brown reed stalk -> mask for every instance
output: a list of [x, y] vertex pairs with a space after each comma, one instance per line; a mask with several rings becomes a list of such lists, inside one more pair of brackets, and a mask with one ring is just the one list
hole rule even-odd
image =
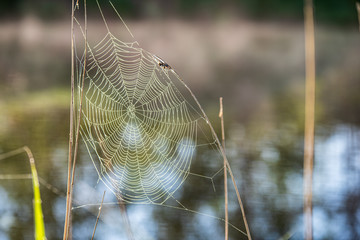
[[17, 149], [16, 149], [9, 152], [0, 154], [0, 160], [1, 160], [17, 155], [24, 152], [24, 147], [22, 147]]
[[[228, 240], [228, 198], [227, 179], [227, 171], [226, 160], [224, 157], [224, 186], [225, 204], [224, 202], [225, 208], [225, 240]], [[220, 97], [219, 102], [220, 102], [220, 106], [219, 117], [221, 121], [222, 142], [222, 145], [225, 152], [225, 137], [224, 126], [223, 107], [223, 99], [224, 98]]]
[[124, 201], [122, 200], [121, 195], [119, 199], [118, 197], [118, 203], [123, 220], [124, 224], [126, 229], [127, 237], [129, 240], [135, 240], [133, 232], [132, 232], [130, 223], [128, 215], [126, 210], [126, 206]]
[[239, 191], [236, 184], [235, 178], [233, 174], [229, 163], [224, 150], [220, 141], [213, 127], [210, 122], [208, 117], [199, 102], [194, 94], [191, 90], [175, 71], [171, 69], [173, 73], [179, 80], [183, 85], [189, 92], [193, 98], [200, 110], [206, 122], [210, 128], [210, 130], [215, 139], [216, 143], [218, 146], [221, 153], [221, 154], [226, 162], [227, 169], [228, 171], [234, 187], [239, 205], [242, 213], [242, 216], [246, 230], [246, 235], [247, 233], [248, 240], [251, 240], [251, 236], [250, 231], [245, 214], [244, 208], [243, 205]]
[[[75, 145], [73, 148], [74, 118], [74, 114], [75, 110], [74, 105], [74, 97], [75, 99], [74, 90], [75, 86], [74, 67], [74, 12], [75, 14], [74, 0], [72, 0], [71, 30], [71, 95], [70, 118], [70, 128], [69, 147], [68, 170], [67, 192], [66, 205], [66, 214], [65, 219], [63, 240], [67, 240], [69, 237], [69, 233], [71, 225], [71, 211], [73, 195], [73, 191], [75, 175], [76, 162], [78, 149], [79, 138], [79, 134], [81, 118], [82, 105], [83, 95], [83, 91], [85, 75], [86, 63], [87, 47], [87, 19], [86, 0], [84, 0], [84, 7], [85, 29], [85, 49], [83, 71], [81, 82], [81, 89], [80, 102], [78, 111], [76, 133], [75, 141]], [[79, 4], [77, 0], [76, 5], [78, 9]], [[74, 153], [71, 152], [74, 150]]]
[[356, 7], [358, 15], [359, 29], [360, 32], [360, 3], [358, 2], [356, 2]]
[[71, 213], [70, 200], [71, 172], [72, 160], [73, 138], [74, 110], [74, 70], [74, 34], [74, 11], [75, 13], [74, 4], [74, 0], [72, 0], [72, 4], [71, 25], [71, 92], [70, 115], [70, 124], [69, 137], [68, 170], [67, 186], [66, 197], [66, 210], [64, 227], [63, 240], [67, 240], [68, 239], [68, 235], [69, 223]]
[[76, 134], [75, 141], [73, 158], [72, 165], [71, 181], [69, 205], [71, 206], [72, 204], [73, 190], [74, 186], [75, 174], [77, 155], [78, 151], [79, 139], [79, 135], [82, 112], [83, 94], [85, 75], [86, 67], [87, 47], [87, 15], [86, 4], [86, 0], [84, 0], [84, 8], [85, 28], [85, 39], [84, 37], [85, 44], [84, 42], [85, 47], [84, 58], [83, 71], [81, 79], [80, 90], [80, 100], [77, 118]]
[[93, 240], [95, 235], [95, 233], [97, 226], [101, 213], [102, 208], [105, 195], [106, 191], [104, 191], [102, 198], [102, 199], [99, 209], [96, 221], [93, 232], [91, 240]]
[[306, 76], [305, 99], [305, 119], [304, 142], [304, 214], [305, 238], [307, 240], [312, 240], [313, 236], [312, 215], [312, 187], [313, 173], [314, 151], [314, 140], [315, 118], [315, 51], [314, 28], [313, 5], [312, 0], [305, 0], [304, 14], [305, 40], [305, 64]]

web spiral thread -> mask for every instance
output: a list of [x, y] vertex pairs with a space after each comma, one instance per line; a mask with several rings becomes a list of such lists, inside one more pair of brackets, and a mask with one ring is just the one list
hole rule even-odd
[[81, 132], [83, 139], [97, 169], [100, 179], [122, 200], [129, 203], [163, 203], [180, 187], [187, 177], [190, 171], [191, 160], [195, 157], [200, 127], [206, 121], [180, 92], [174, 82], [173, 77], [177, 77], [173, 70], [165, 68], [154, 55], [138, 47], [133, 43], [126, 43], [119, 40], [109, 32], [95, 47], [88, 46], [88, 56], [85, 79], [86, 91], [84, 95], [83, 121]]

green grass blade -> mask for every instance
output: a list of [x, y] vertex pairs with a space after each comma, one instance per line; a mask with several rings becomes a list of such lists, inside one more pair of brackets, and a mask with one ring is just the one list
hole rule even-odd
[[22, 153], [24, 150], [27, 154], [29, 159], [31, 169], [31, 173], [33, 186], [33, 190], [34, 196], [33, 200], [34, 218], [35, 236], [35, 240], [46, 240], [44, 220], [43, 221], [43, 216], [41, 203], [42, 203], [40, 195], [40, 186], [37, 171], [35, 165], [35, 161], [31, 151], [27, 146], [23, 147], [4, 154], [0, 154], [0, 160], [2, 160], [13, 156]]
[[[39, 185], [40, 187], [37, 171], [35, 165], [35, 161], [31, 151], [27, 146], [24, 146], [24, 147], [17, 149], [7, 153], [1, 154], [0, 155], [0, 160], [2, 160], [24, 152], [24, 150], [27, 154], [29, 159], [31, 170], [31, 174], [33, 186], [33, 190], [34, 196], [33, 200], [34, 218], [35, 236], [35, 240], [46, 240], [45, 229], [44, 223], [41, 203], [42, 203], [40, 195], [40, 190]], [[21, 179], [27, 178], [27, 176], [23, 174], [19, 176], [21, 177]]]
[[42, 209], [41, 202], [42, 204], [40, 193], [40, 186], [38, 178], [37, 169], [36, 171], [35, 161], [32, 154], [30, 150], [26, 145], [24, 148], [29, 158], [31, 170], [32, 177], [33, 191], [34, 197], [33, 202], [35, 233], [35, 240], [44, 240], [46, 239], [44, 222]]

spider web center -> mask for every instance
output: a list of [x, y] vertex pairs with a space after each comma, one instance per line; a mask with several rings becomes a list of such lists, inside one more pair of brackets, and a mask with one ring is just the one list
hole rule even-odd
[[130, 104], [127, 108], [127, 115], [131, 118], [135, 118], [136, 116], [136, 109], [134, 105], [132, 104]]

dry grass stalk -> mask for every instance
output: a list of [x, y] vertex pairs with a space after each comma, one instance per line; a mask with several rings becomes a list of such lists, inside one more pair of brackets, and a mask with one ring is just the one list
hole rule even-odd
[[314, 28], [313, 5], [312, 0], [306, 0], [305, 3], [304, 13], [305, 19], [304, 18], [305, 32], [305, 54], [306, 78], [305, 101], [305, 121], [304, 144], [304, 203], [305, 237], [306, 240], [311, 240], [313, 236], [312, 221], [312, 184], [313, 176], [314, 142], [315, 114], [315, 51]]
[[127, 237], [129, 240], [135, 240], [134, 235], [131, 229], [131, 227], [128, 215], [126, 210], [126, 206], [124, 200], [123, 202], [122, 198], [119, 198], [118, 201], [118, 203], [123, 220], [124, 224], [126, 229]]
[[[71, 225], [71, 213], [73, 189], [74, 184], [76, 163], [78, 147], [79, 137], [79, 133], [81, 118], [82, 105], [83, 93], [83, 89], [85, 76], [86, 60], [87, 48], [85, 47], [84, 63], [83, 69], [83, 73], [81, 81], [81, 90], [80, 103], [78, 111], [77, 127], [76, 128], [75, 146], [73, 147], [74, 121], [74, 115], [75, 111], [74, 104], [75, 99], [74, 90], [75, 86], [74, 67], [74, 17], [75, 9], [74, 4], [74, 0], [72, 0], [71, 30], [71, 94], [70, 117], [69, 149], [68, 164], [68, 175], [67, 186], [66, 209], [66, 214], [65, 219], [63, 240], [71, 239], [71, 235], [69, 238], [69, 234]], [[85, 45], [86, 47], [87, 41], [87, 19], [86, 0], [84, 0], [85, 36]], [[76, 5], [78, 9], [79, 4], [77, 0]], [[71, 152], [74, 151], [74, 153]]]
[[358, 15], [359, 29], [360, 32], [360, 3], [358, 2], [356, 2], [356, 7]]
[[68, 231], [70, 224], [69, 225], [71, 211], [70, 200], [70, 190], [71, 182], [70, 184], [71, 176], [72, 157], [73, 139], [73, 128], [74, 119], [73, 121], [74, 109], [74, 70], [74, 35], [74, 0], [72, 0], [72, 4], [71, 25], [71, 92], [70, 115], [70, 123], [69, 138], [68, 169], [67, 189], [66, 196], [66, 207], [65, 220], [64, 227], [63, 240], [67, 240], [68, 238]]
[[[225, 240], [228, 240], [228, 198], [227, 179], [227, 171], [226, 160], [224, 157], [224, 185], [225, 205]], [[223, 99], [221, 96], [219, 100], [220, 102], [220, 108], [219, 117], [221, 121], [222, 142], [222, 145], [225, 152], [225, 137], [224, 126], [223, 107]]]
[[236, 184], [235, 178], [232, 172], [230, 165], [228, 161], [223, 147], [213, 127], [210, 122], [208, 117], [194, 94], [191, 90], [186, 84], [177, 74], [175, 71], [172, 72], [176, 75], [179, 80], [188, 91], [191, 95], [201, 112], [209, 127], [211, 132], [215, 138], [217, 144], [224, 159], [226, 163], [227, 169], [233, 184], [236, 194], [237, 198], [242, 214], [242, 216], [246, 230], [246, 233], [249, 240], [251, 240], [251, 236], [244, 209], [240, 194]]
[[91, 240], [95, 239], [94, 238], [97, 226], [101, 213], [102, 208], [105, 195], [106, 191], [104, 191], [102, 198], [102, 199], [99, 209], [96, 221], [93, 232]]

